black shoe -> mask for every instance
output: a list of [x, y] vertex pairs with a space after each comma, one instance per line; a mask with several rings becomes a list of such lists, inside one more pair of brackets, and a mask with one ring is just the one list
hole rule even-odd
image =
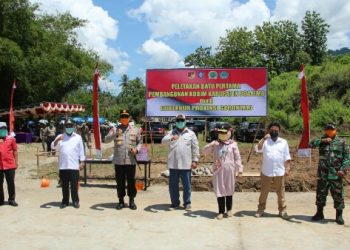
[[120, 210], [125, 207], [125, 203], [123, 202], [119, 202], [116, 207], [117, 210]]
[[2, 206], [6, 203], [4, 201], [0, 201], [0, 206]]
[[344, 225], [344, 220], [342, 216], [343, 210], [341, 209], [337, 209], [336, 212], [336, 223], [340, 225]]
[[317, 206], [317, 210], [316, 214], [312, 217], [312, 221], [318, 221], [324, 219], [323, 208], [323, 206]]
[[129, 207], [130, 209], [135, 210], [137, 209], [137, 207], [135, 203], [133, 197], [131, 200], [130, 198]]
[[61, 203], [60, 208], [61, 209], [63, 209], [69, 205], [65, 203]]
[[8, 203], [9, 205], [17, 207], [19, 205], [13, 200], [12, 200], [8, 201]]
[[78, 208], [76, 209], [80, 208], [79, 202], [73, 202], [73, 207]]

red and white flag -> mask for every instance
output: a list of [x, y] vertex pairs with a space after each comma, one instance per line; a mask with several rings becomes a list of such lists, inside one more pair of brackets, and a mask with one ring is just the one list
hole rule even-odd
[[93, 132], [95, 141], [96, 157], [98, 158], [102, 158], [101, 139], [100, 129], [99, 118], [99, 110], [98, 91], [99, 87], [98, 86], [98, 82], [100, 75], [97, 64], [96, 67], [94, 74], [93, 81]]
[[298, 151], [298, 156], [301, 157], [310, 157], [311, 155], [311, 150], [309, 147], [310, 134], [309, 117], [309, 102], [308, 97], [307, 86], [304, 69], [304, 65], [301, 65], [299, 76], [298, 76], [301, 81], [301, 111], [303, 119], [303, 131], [301, 140], [299, 144]]
[[10, 102], [9, 119], [9, 131], [11, 136], [15, 136], [14, 130], [14, 126], [15, 120], [13, 108], [13, 100], [14, 92], [16, 88], [16, 80], [14, 80], [11, 91]]

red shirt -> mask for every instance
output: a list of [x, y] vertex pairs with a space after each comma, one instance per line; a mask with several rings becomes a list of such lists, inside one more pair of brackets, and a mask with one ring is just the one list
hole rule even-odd
[[15, 158], [14, 157], [14, 151], [17, 151], [17, 145], [15, 140], [16, 139], [10, 136], [6, 136], [3, 141], [4, 142], [0, 142], [0, 170], [5, 170], [12, 169], [16, 168]]

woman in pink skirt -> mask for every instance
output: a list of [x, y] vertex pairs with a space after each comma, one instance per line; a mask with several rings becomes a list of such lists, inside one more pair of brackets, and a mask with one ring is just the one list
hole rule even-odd
[[241, 162], [241, 158], [237, 143], [231, 139], [231, 129], [218, 129], [218, 139], [205, 146], [203, 149], [203, 154], [213, 153], [214, 161], [213, 168], [214, 172], [213, 177], [213, 183], [215, 195], [216, 195], [219, 209], [219, 214], [215, 217], [220, 220], [223, 219], [225, 211], [225, 202], [226, 204], [226, 217], [232, 217], [232, 199], [235, 188], [235, 181], [237, 172], [241, 177], [243, 170], [243, 166]]

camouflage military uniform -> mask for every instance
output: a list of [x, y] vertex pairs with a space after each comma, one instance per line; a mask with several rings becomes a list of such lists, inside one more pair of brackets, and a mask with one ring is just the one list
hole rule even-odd
[[329, 188], [334, 201], [334, 209], [344, 209], [344, 201], [343, 182], [343, 178], [337, 175], [337, 171], [342, 171], [346, 174], [346, 170], [350, 167], [349, 147], [345, 141], [336, 136], [334, 138], [330, 143], [325, 143], [320, 140], [327, 138], [327, 136], [324, 136], [319, 139], [315, 139], [310, 142], [310, 147], [314, 148], [319, 147], [319, 155], [318, 176], [316, 196], [316, 206], [326, 206], [326, 200], [328, 193]]

